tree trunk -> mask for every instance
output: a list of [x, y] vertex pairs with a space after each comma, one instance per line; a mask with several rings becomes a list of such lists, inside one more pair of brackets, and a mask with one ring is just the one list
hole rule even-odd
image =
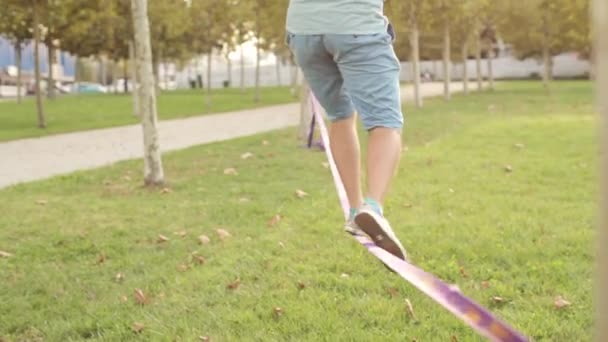
[[207, 87], [206, 94], [206, 99], [207, 109], [210, 113], [212, 104], [211, 93], [211, 74], [212, 66], [211, 68], [212, 62], [212, 54], [210, 51], [208, 55], [207, 66], [207, 76], [206, 89]]
[[136, 49], [138, 78], [142, 84], [139, 91], [144, 142], [144, 180], [146, 185], [160, 185], [164, 183], [164, 174], [161, 157], [157, 127], [157, 107], [155, 91], [156, 90], [153, 72], [154, 67], [152, 59], [149, 22], [147, 12], [147, 0], [131, 0], [132, 18], [133, 16]]
[[163, 62], [164, 78], [164, 82], [166, 90], [170, 90], [169, 87], [169, 81], [168, 64], [166, 60]]
[[16, 55], [17, 73], [17, 101], [19, 104], [22, 103], [22, 44], [20, 41], [15, 44]]
[[101, 82], [103, 86], [106, 86], [108, 82], [107, 81], [107, 64], [105, 55], [100, 57], [101, 78]]
[[112, 74], [112, 87], [114, 91], [114, 94], [118, 94], [119, 92], [117, 80], [118, 76], [118, 67], [117, 69], [118, 61], [116, 60], [112, 60], [112, 65], [111, 63], [112, 69], [111, 68]]
[[600, 223], [597, 246], [598, 250], [596, 272], [596, 285], [595, 289], [596, 297], [596, 317], [595, 321], [596, 327], [595, 341], [599, 342], [608, 341], [608, 291], [605, 290], [608, 286], [608, 247], [606, 243], [608, 239], [608, 95], [608, 49], [608, 36], [604, 33], [608, 31], [608, 3], [604, 0], [594, 0], [592, 14], [595, 23], [594, 32], [595, 45], [594, 49], [595, 55], [597, 84], [596, 91], [598, 103], [602, 118], [602, 148], [601, 159], [602, 175], [600, 187], [601, 191], [600, 212]]
[[477, 87], [478, 91], [482, 91], [483, 87], [482, 64], [481, 57], [482, 48], [481, 47], [480, 33], [476, 30], [475, 43], [476, 65], [476, 73]]
[[465, 42], [462, 45], [462, 56], [463, 70], [462, 75], [463, 87], [463, 91], [465, 95], [469, 95], [469, 83], [468, 64], [467, 66], [468, 58], [468, 43], [465, 38]]
[[275, 54], [276, 60], [276, 73], [278, 86], [282, 86], [281, 72], [280, 63], [280, 56], [277, 54]]
[[260, 41], [256, 42], [256, 60], [255, 81], [255, 94], [254, 99], [255, 103], [259, 103], [260, 101], [260, 51], [259, 42]]
[[241, 92], [245, 93], [245, 61], [244, 50], [242, 45], [241, 43], [240, 50], [240, 73], [241, 71], [240, 78], [240, 84]]
[[129, 43], [129, 54], [131, 73], [131, 89], [133, 101], [133, 115], [136, 117], [141, 118], [141, 115], [139, 101], [140, 98], [138, 93], [140, 87], [139, 80], [137, 76], [137, 64], [136, 57], [135, 44], [132, 40]]
[[124, 60], [122, 61], [123, 65], [123, 92], [124, 94], [128, 94], [128, 84], [129, 80], [128, 71], [129, 66], [128, 64], [128, 60]]
[[490, 45], [488, 52], [487, 65], [488, 63], [488, 74], [489, 90], [493, 91], [495, 89], [494, 86], [493, 64], [493, 62], [494, 53], [493, 48], [491, 42]]
[[444, 44], [443, 56], [444, 90], [444, 100], [451, 100], [450, 82], [451, 84], [451, 57], [450, 55], [451, 51], [450, 32], [448, 23], [445, 23], [444, 26], [443, 38]]
[[38, 121], [38, 128], [46, 128], [46, 123], [45, 116], [42, 99], [41, 89], [40, 85], [41, 81], [39, 48], [40, 42], [40, 33], [39, 10], [38, 6], [36, 2], [34, 2], [33, 9], [34, 35], [34, 53], [35, 75], [35, 86], [36, 98]]
[[543, 58], [543, 84], [545, 89], [549, 91], [551, 78], [552, 70], [552, 61], [551, 63], [552, 56], [551, 58], [549, 47], [547, 42], [543, 42], [543, 53], [542, 51]]
[[298, 139], [305, 142], [308, 137], [312, 115], [310, 100], [310, 89], [305, 79], [300, 89], [300, 121], [298, 131]]
[[260, 25], [260, 6], [258, 5], [255, 10], [256, 21], [255, 22], [256, 44], [256, 60], [255, 83], [255, 94], [254, 99], [255, 103], [260, 103]]
[[417, 23], [413, 23], [411, 28], [410, 39], [411, 48], [412, 54], [412, 60], [414, 91], [414, 97], [415, 105], [419, 108], [423, 107], [423, 99], [421, 89], [421, 74], [420, 65], [419, 42], [419, 31]]
[[227, 71], [228, 75], [227, 79], [228, 83], [228, 87], [232, 87], [232, 63], [228, 53], [226, 57], [227, 63]]
[[47, 90], [47, 97], [51, 100], [55, 98], [55, 91], [54, 74], [53, 69], [55, 49], [54, 46], [50, 40], [48, 43], [47, 49], [48, 55], [48, 67]]

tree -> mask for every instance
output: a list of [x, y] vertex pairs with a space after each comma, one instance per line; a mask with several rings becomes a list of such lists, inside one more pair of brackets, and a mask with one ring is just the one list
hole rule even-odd
[[48, 67], [47, 88], [47, 96], [50, 100], [55, 98], [55, 92], [54, 71], [53, 66], [55, 62], [56, 52], [58, 47], [58, 43], [61, 38], [62, 32], [67, 29], [70, 23], [70, 18], [68, 14], [70, 10], [74, 5], [68, 0], [45, 0], [41, 2], [41, 8], [44, 14], [42, 22], [46, 29], [44, 37], [44, 42], [47, 48]]
[[[503, 13], [502, 20], [498, 20], [498, 29], [501, 35], [507, 42], [512, 43], [519, 58], [536, 57], [542, 60], [544, 68], [542, 73], [544, 86], [548, 89], [553, 73], [553, 56], [563, 52], [572, 51], [578, 51], [584, 56], [590, 56], [590, 43], [589, 26], [587, 18], [588, 8], [587, 2], [582, 0], [531, 0], [518, 2], [509, 2]], [[526, 30], [513, 29], [526, 26]]]
[[157, 127], [157, 110], [156, 97], [155, 93], [156, 89], [154, 79], [148, 13], [147, 0], [131, 0], [131, 6], [134, 25], [137, 67], [138, 78], [141, 84], [139, 91], [141, 116], [143, 129], [144, 143], [144, 180], [146, 185], [160, 185], [164, 183], [164, 174], [161, 157]]
[[212, 55], [214, 50], [222, 48], [223, 44], [222, 40], [223, 34], [226, 30], [226, 21], [224, 16], [228, 17], [228, 12], [230, 9], [230, 4], [228, 0], [192, 0], [190, 10], [191, 20], [193, 24], [193, 28], [190, 33], [192, 40], [194, 50], [199, 54], [207, 54], [207, 63], [206, 98], [208, 111], [211, 109], [211, 85]]
[[33, 13], [34, 45], [34, 54], [35, 76], [35, 86], [36, 98], [38, 121], [38, 128], [46, 128], [46, 121], [43, 104], [41, 89], [40, 82], [41, 84], [40, 63], [39, 47], [41, 39], [41, 25], [40, 21], [41, 9], [41, 1], [37, 0], [31, 0], [31, 4]]
[[262, 49], [275, 50], [287, 49], [283, 45], [284, 38], [285, 14], [287, 11], [287, 1], [257, 0], [251, 0], [253, 3], [253, 16], [254, 20], [253, 29], [255, 38], [256, 50], [255, 92], [254, 99], [256, 103], [260, 101], [260, 62]]
[[4, 8], [0, 13], [0, 34], [4, 34], [14, 46], [16, 53], [17, 75], [17, 99], [18, 103], [22, 103], [22, 52], [25, 42], [33, 38], [32, 33], [32, 12], [27, 6], [23, 6], [15, 0], [0, 0], [0, 8]]
[[476, 4], [474, 0], [460, 0], [454, 3], [454, 23], [452, 27], [452, 34], [455, 41], [460, 43], [459, 51], [457, 51], [461, 58], [463, 71], [462, 70], [463, 90], [465, 95], [469, 93], [469, 78], [468, 59], [471, 51], [470, 46], [475, 37], [476, 25]]
[[596, 333], [595, 340], [599, 342], [608, 340], [608, 294], [605, 289], [608, 287], [608, 249], [605, 242], [608, 241], [608, 98], [606, 94], [608, 91], [608, 36], [604, 33], [608, 31], [608, 3], [603, 0], [595, 0], [593, 4], [594, 38], [595, 42], [594, 51], [596, 55], [597, 67], [597, 97], [602, 116], [602, 147], [603, 151], [601, 161], [603, 172], [600, 186], [602, 193], [602, 197], [600, 205], [600, 219], [598, 253], [596, 297]]
[[[189, 50], [190, 42], [186, 39], [188, 31], [192, 29], [187, 3], [182, 0], [155, 0], [150, 3], [149, 14], [151, 26], [152, 48], [155, 76], [159, 82], [160, 69], [160, 65], [164, 64], [166, 69], [168, 62], [181, 62], [192, 56]], [[166, 78], [169, 74], [165, 68], [165, 84], [168, 83]]]
[[422, 0], [410, 2], [409, 16], [410, 32], [409, 40], [411, 45], [411, 62], [413, 67], [414, 91], [415, 103], [417, 107], [421, 108], [423, 105], [423, 99], [421, 87], [420, 49], [420, 40], [418, 19], [422, 4]]

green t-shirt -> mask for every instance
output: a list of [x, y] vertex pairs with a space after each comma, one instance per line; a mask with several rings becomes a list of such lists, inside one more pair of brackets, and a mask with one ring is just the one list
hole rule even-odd
[[287, 18], [287, 30], [293, 34], [373, 34], [385, 32], [388, 22], [386, 18], [383, 14], [383, 4], [384, 0], [290, 0]]

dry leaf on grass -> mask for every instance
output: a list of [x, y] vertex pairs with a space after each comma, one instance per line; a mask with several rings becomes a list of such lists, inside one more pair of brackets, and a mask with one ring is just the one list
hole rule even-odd
[[128, 297], [126, 295], [122, 295], [120, 298], [120, 301], [124, 303], [126, 303], [128, 301]]
[[253, 155], [253, 154], [249, 152], [247, 152], [241, 155], [241, 159], [246, 160], [254, 156]]
[[208, 236], [204, 235], [200, 235], [198, 238], [199, 242], [199, 244], [204, 245], [209, 244], [210, 242], [210, 238]]
[[161, 234], [159, 234], [157, 239], [157, 243], [163, 243], [169, 241], [169, 240], [170, 239], [165, 236]]
[[283, 309], [279, 307], [275, 307], [273, 310], [274, 316], [276, 319], [280, 318], [283, 314], [284, 313]]
[[187, 235], [187, 232], [184, 230], [176, 232], [173, 233], [173, 234], [183, 238], [184, 237]]
[[322, 162], [322, 166], [327, 169], [330, 167], [329, 163], [327, 162]]
[[481, 284], [482, 289], [486, 289], [489, 288], [490, 284], [489, 281], [482, 281]]
[[131, 177], [127, 175], [126, 175], [121, 178], [126, 181], [131, 181]]
[[493, 298], [492, 296], [492, 301], [496, 304], [502, 304], [506, 302], [507, 301], [503, 298], [498, 296], [494, 296]]
[[241, 198], [239, 198], [239, 202], [241, 203], [245, 203], [250, 202], [250, 199], [243, 197]]
[[389, 287], [387, 291], [388, 293], [391, 297], [395, 297], [398, 296], [399, 293], [397, 288], [391, 287], [390, 289]]
[[145, 326], [144, 324], [137, 322], [133, 324], [131, 328], [135, 333], [140, 333], [144, 330]]
[[266, 146], [270, 145], [270, 142], [266, 140], [263, 140], [262, 143], [262, 145]]
[[450, 339], [450, 342], [458, 342], [458, 338], [454, 335], [452, 335]]
[[416, 318], [414, 312], [413, 307], [409, 299], [405, 299], [406, 308], [408, 313], [411, 317], [412, 319], [416, 320]]
[[514, 144], [514, 147], [520, 149], [526, 148], [525, 147], [525, 145], [521, 143], [518, 143]]
[[97, 264], [101, 265], [102, 264], [106, 261], [107, 258], [106, 257], [105, 252], [104, 254], [103, 252], [99, 254], [97, 258]]
[[459, 269], [459, 271], [462, 277], [464, 278], [468, 278], [468, 274], [465, 270], [463, 266], [460, 266]]
[[227, 230], [223, 229], [216, 229], [216, 233], [217, 233], [220, 240], [224, 240], [231, 237], [231, 235]]
[[236, 278], [233, 282], [229, 283], [226, 287], [231, 290], [235, 290], [240, 286], [241, 282], [240, 278]]
[[304, 282], [300, 281], [298, 283], [298, 289], [301, 290], [305, 289], [306, 288], [306, 284]]
[[237, 173], [236, 169], [232, 168], [227, 168], [223, 170], [225, 176], [226, 175], [238, 175], [238, 171]]
[[282, 217], [280, 214], [276, 214], [276, 215], [272, 217], [270, 221], [268, 222], [268, 226], [271, 227], [275, 226], [281, 221]]
[[48, 204], [48, 201], [44, 199], [39, 199], [38, 201], [37, 199], [35, 203], [39, 205], [44, 205]]
[[571, 305], [571, 302], [570, 302], [566, 300], [561, 296], [557, 296], [554, 301], [554, 305], [556, 309], [563, 309]]
[[342, 273], [341, 276], [343, 278], [348, 278], [349, 276], [350, 275], [346, 273]]
[[147, 298], [142, 289], [135, 289], [134, 291], [134, 295], [135, 299], [138, 304], [143, 305], [147, 304], [148, 299]]
[[166, 194], [174, 192], [172, 190], [172, 189], [166, 187], [160, 190], [161, 195], [162, 194]]
[[181, 264], [177, 266], [177, 270], [180, 272], [184, 272], [188, 270], [189, 268], [189, 266], [184, 264]]
[[123, 273], [120, 272], [115, 275], [115, 281], [120, 283], [120, 282], [124, 281], [124, 279], [125, 277]]
[[12, 256], [13, 256], [13, 254], [3, 251], [0, 250], [0, 257], [3, 258], [8, 258]]
[[508, 173], [514, 172], [513, 171], [513, 169], [511, 165], [505, 165], [504, 167], [504, 171]]
[[200, 341], [205, 342], [210, 342], [211, 340], [209, 336], [199, 336]]
[[285, 248], [285, 246], [283, 242], [279, 241], [278, 244], [281, 248]]
[[200, 265], [204, 265], [206, 261], [204, 257], [197, 255], [193, 255], [192, 257], [194, 262]]
[[304, 190], [297, 189], [295, 192], [296, 196], [299, 198], [303, 198], [309, 195], [309, 194], [303, 191]]

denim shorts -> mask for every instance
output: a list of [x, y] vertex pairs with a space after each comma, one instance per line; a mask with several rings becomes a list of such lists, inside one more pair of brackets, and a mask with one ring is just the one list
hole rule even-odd
[[389, 32], [359, 35], [306, 35], [287, 33], [286, 40], [312, 91], [326, 111], [329, 119], [333, 122], [351, 117], [357, 111], [366, 130], [380, 127], [402, 129], [404, 120], [401, 110], [400, 79], [399, 81], [400, 64], [395, 54], [392, 44], [394, 36]]

